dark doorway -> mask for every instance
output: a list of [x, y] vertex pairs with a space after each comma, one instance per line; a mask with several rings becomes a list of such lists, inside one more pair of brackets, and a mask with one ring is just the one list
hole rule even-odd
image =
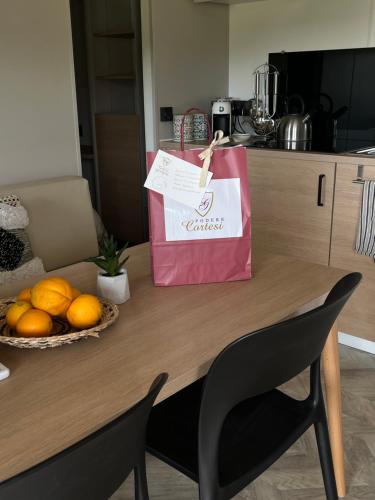
[[145, 172], [145, 155], [142, 68], [140, 8], [139, 0], [70, 0], [78, 112], [83, 176], [88, 179], [93, 203], [101, 215], [107, 231], [121, 241], [128, 241], [133, 245], [147, 240], [147, 222], [145, 217], [143, 187]]

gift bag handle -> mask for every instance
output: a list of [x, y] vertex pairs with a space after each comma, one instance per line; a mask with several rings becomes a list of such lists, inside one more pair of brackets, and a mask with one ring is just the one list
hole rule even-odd
[[184, 151], [185, 142], [184, 140], [185, 120], [186, 116], [192, 113], [202, 113], [205, 117], [205, 121], [207, 125], [208, 133], [208, 141], [210, 145], [212, 138], [211, 126], [210, 124], [207, 113], [198, 108], [189, 108], [183, 115], [180, 131], [180, 147], [181, 151]]

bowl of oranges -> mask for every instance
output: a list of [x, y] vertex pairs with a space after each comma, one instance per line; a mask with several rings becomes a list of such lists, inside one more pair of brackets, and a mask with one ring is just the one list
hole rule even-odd
[[113, 323], [117, 318], [119, 313], [117, 306], [104, 299], [88, 294], [82, 293], [71, 285], [66, 279], [59, 277], [48, 277], [36, 283], [33, 287], [21, 290], [16, 298], [0, 299], [0, 342], [17, 347], [30, 348], [40, 348], [55, 347], [92, 336], [98, 337], [100, 332]]

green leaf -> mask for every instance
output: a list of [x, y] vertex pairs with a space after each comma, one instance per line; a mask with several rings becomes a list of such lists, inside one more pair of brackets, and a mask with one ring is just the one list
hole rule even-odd
[[119, 264], [119, 269], [121, 269], [128, 260], [129, 258], [129, 256], [126, 256]]
[[104, 261], [99, 261], [95, 262], [96, 265], [108, 273], [108, 263]]
[[118, 250], [118, 254], [120, 254], [120, 255], [128, 248], [129, 244], [129, 242], [126, 242], [126, 243], [122, 248]]
[[119, 261], [123, 253], [128, 247], [129, 243], [128, 242], [119, 249], [118, 250], [118, 245], [113, 235], [109, 236], [102, 239], [99, 245], [99, 256], [89, 258], [84, 261], [91, 262], [95, 264], [100, 268], [104, 270], [110, 276], [115, 276], [119, 274], [121, 268], [128, 260], [129, 256], [126, 256], [123, 260]]
[[99, 256], [97, 257], [90, 257], [86, 259], [85, 258], [85, 262], [93, 262], [97, 263], [95, 262], [99, 260], [104, 260]]

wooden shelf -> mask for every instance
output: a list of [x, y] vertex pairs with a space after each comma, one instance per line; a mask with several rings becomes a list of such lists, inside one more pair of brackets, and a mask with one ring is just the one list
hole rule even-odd
[[94, 37], [101, 38], [114, 38], [131, 39], [135, 37], [135, 36], [134, 32], [98, 32], [93, 34]]
[[135, 75], [131, 74], [109, 74], [107, 75], [97, 75], [96, 78], [98, 80], [135, 80]]

